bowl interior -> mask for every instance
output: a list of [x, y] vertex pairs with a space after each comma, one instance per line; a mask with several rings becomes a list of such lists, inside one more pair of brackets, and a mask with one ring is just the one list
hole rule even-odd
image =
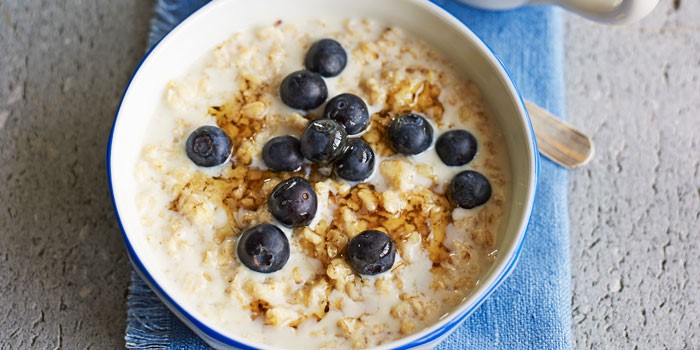
[[[497, 260], [471, 296], [462, 304], [455, 314], [465, 312], [482, 301], [504, 277], [514, 261], [514, 257], [520, 247], [533, 202], [537, 167], [534, 141], [525, 110], [519, 95], [504, 69], [486, 46], [459, 22], [433, 4], [420, 0], [312, 0], [294, 1], [280, 0], [252, 1], [236, 0], [224, 1], [219, 0], [211, 3], [190, 17], [160, 42], [142, 63], [133, 78], [125, 94], [116, 118], [110, 143], [108, 164], [114, 202], [124, 233], [126, 243], [134, 251], [133, 259], [138, 259], [156, 284], [178, 304], [178, 298], [166, 279], [158, 273], [158, 262], [151, 256], [135, 203], [137, 193], [133, 170], [141, 152], [142, 140], [148, 133], [148, 122], [161, 103], [167, 83], [185, 74], [191, 65], [235, 32], [270, 24], [279, 19], [289, 22], [321, 18], [369, 18], [400, 27], [425, 41], [448, 58], [464, 76], [478, 84], [489, 107], [492, 117], [503, 132], [511, 170], [510, 204], [506, 211], [508, 215], [498, 235], [497, 248], [499, 252]], [[401, 340], [402, 344], [417, 338], [442, 325], [438, 324], [425, 331]], [[197, 313], [180, 304], [185, 311], [196, 317]], [[226, 335], [238, 340], [236, 335]]]

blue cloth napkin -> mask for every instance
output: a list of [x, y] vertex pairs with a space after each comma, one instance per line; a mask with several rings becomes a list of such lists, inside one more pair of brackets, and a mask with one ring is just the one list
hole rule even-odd
[[[542, 158], [534, 210], [518, 266], [500, 288], [437, 349], [570, 349], [572, 345], [571, 328], [569, 239], [567, 201], [567, 171]], [[524, 97], [560, 116], [564, 114], [564, 96], [562, 62], [562, 17], [559, 10], [551, 7], [530, 7], [508, 12], [492, 12], [480, 11], [450, 0], [433, 0], [462, 21], [483, 39], [502, 60], [512, 74]], [[127, 348], [208, 349], [206, 345], [174, 316], [136, 274], [132, 273], [128, 302], [128, 319], [125, 339]], [[149, 39], [150, 47], [183, 19], [207, 2], [207, 0], [158, 0]]]

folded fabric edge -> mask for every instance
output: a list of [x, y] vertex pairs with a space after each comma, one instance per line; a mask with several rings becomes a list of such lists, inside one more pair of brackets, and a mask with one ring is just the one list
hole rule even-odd
[[153, 12], [154, 14], [150, 24], [150, 31], [147, 43], [147, 48], [150, 49], [181, 21], [182, 21], [187, 14], [182, 14], [183, 10], [182, 1], [176, 0], [161, 0], [156, 2]]
[[127, 303], [127, 323], [125, 339], [125, 345], [126, 349], [167, 349], [171, 343], [171, 320], [172, 316], [169, 309], [165, 307], [155, 293], [151, 291], [149, 286], [141, 281], [139, 277], [134, 270], [130, 267], [131, 273]]

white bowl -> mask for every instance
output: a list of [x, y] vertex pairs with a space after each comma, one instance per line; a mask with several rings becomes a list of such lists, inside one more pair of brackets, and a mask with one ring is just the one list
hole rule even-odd
[[410, 34], [424, 40], [454, 63], [457, 68], [481, 88], [491, 115], [503, 132], [511, 170], [510, 201], [502, 231], [498, 233], [498, 257], [471, 295], [446, 317], [422, 331], [381, 346], [376, 349], [426, 349], [434, 346], [454, 330], [500, 285], [513, 269], [520, 251], [533, 204], [538, 170], [538, 157], [534, 134], [520, 94], [500, 61], [478, 37], [454, 17], [437, 6], [425, 0], [274, 0], [258, 1], [236, 0], [218, 0], [210, 3], [192, 15], [170, 33], [144, 58], [128, 86], [116, 116], [109, 142], [107, 158], [108, 173], [114, 206], [132, 264], [141, 276], [176, 315], [206, 342], [216, 348], [253, 349], [266, 346], [251, 342], [237, 335], [220, 333], [204, 319], [196, 319], [186, 305], [173, 298], [164, 275], [158, 273], [143, 232], [145, 232], [135, 205], [136, 189], [133, 170], [141, 150], [141, 140], [147, 132], [148, 122], [160, 104], [167, 83], [184, 74], [196, 60], [236, 32], [282, 19], [287, 23], [306, 19], [335, 17], [371, 18], [403, 28]]

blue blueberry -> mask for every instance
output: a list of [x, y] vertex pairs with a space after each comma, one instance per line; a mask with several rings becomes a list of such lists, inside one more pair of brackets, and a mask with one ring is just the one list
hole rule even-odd
[[278, 184], [273, 190], [268, 199], [268, 207], [273, 216], [283, 225], [289, 227], [299, 227], [308, 225], [315, 216], [317, 209], [317, 197], [313, 188], [308, 181], [300, 177], [292, 177]]
[[388, 140], [392, 147], [396, 152], [408, 155], [413, 155], [421, 153], [431, 146], [433, 135], [433, 128], [425, 118], [419, 115], [412, 113], [408, 113], [399, 116], [392, 121], [388, 129]]
[[324, 80], [320, 75], [306, 70], [300, 70], [290, 74], [282, 80], [280, 87], [280, 96], [283, 102], [289, 107], [301, 110], [311, 110], [320, 106], [324, 103], [328, 96], [327, 88]]
[[288, 261], [290, 254], [290, 247], [288, 239], [282, 231], [276, 226], [269, 224], [259, 224], [244, 231], [240, 237], [237, 244], [237, 253], [240, 261], [251, 270], [263, 273], [271, 273], [280, 270]]
[[302, 135], [300, 141], [300, 146], [301, 152], [305, 158], [315, 163], [326, 164], [331, 162], [344, 153], [347, 143], [347, 134], [344, 128], [338, 123], [330, 119], [319, 119], [309, 123]]
[[392, 268], [395, 260], [396, 250], [394, 241], [384, 232], [373, 230], [367, 230], [357, 235], [349, 241], [346, 251], [346, 260], [356, 273], [363, 275], [375, 275], [387, 271]]
[[266, 166], [272, 170], [277, 171], [296, 171], [300, 169], [303, 164], [304, 160], [300, 150], [300, 144], [298, 139], [292, 136], [287, 135], [285, 136], [280, 136], [270, 139], [263, 148], [262, 153], [263, 160]]
[[435, 147], [436, 151], [441, 159], [446, 165], [453, 166], [459, 166], [467, 164], [473, 160], [477, 152], [477, 142], [475, 137], [467, 131], [463, 130], [452, 130], [443, 134], [437, 139]]
[[334, 164], [335, 173], [340, 177], [349, 181], [361, 181], [366, 179], [373, 173], [375, 162], [375, 154], [369, 144], [367, 144], [363, 139], [353, 139], [348, 142], [348, 146], [345, 152]]
[[215, 126], [206, 125], [198, 128], [190, 134], [186, 142], [185, 148], [188, 158], [198, 166], [207, 167], [211, 167], [223, 164], [228, 160], [232, 149], [231, 141], [223, 130]]
[[449, 186], [448, 191], [448, 197], [451, 203], [456, 206], [467, 209], [472, 209], [485, 203], [490, 199], [492, 192], [491, 185], [487, 178], [480, 173], [475, 171], [468, 170], [459, 173], [454, 177]]
[[348, 135], [354, 135], [359, 133], [366, 129], [370, 122], [368, 108], [364, 101], [359, 97], [355, 95], [347, 93], [343, 93], [332, 98], [326, 105], [323, 116], [324, 118], [328, 118], [336, 121], [345, 127]]
[[307, 52], [305, 59], [305, 67], [309, 70], [320, 74], [325, 77], [334, 77], [341, 73], [347, 63], [347, 55], [341, 44], [332, 39], [321, 39], [312, 45]]

